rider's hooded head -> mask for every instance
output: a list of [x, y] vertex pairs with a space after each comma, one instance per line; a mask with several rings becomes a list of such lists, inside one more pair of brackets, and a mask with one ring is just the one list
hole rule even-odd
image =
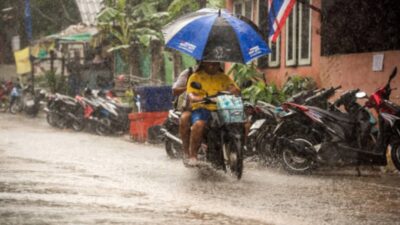
[[210, 62], [202, 61], [199, 66], [200, 68], [210, 75], [213, 75], [223, 71], [222, 66], [221, 68], [221, 63], [217, 62]]

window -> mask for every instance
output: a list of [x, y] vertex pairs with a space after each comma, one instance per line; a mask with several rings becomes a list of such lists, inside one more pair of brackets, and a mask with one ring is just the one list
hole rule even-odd
[[[299, 65], [307, 65], [311, 64], [311, 9], [307, 6], [303, 4], [300, 4], [299, 9], [299, 47], [299, 52], [298, 57]], [[311, 4], [311, 0], [305, 0], [306, 3]]]
[[278, 37], [276, 41], [277, 42], [273, 42], [269, 41], [269, 46], [271, 50], [271, 52], [268, 56], [268, 67], [278, 67], [280, 64], [280, 37]]
[[293, 8], [292, 12], [286, 21], [286, 43], [285, 41], [286, 47], [286, 66], [292, 66], [296, 65], [297, 60], [296, 59], [296, 31], [297, 13], [297, 9], [296, 4]]
[[[268, 44], [271, 50], [271, 52], [268, 56], [268, 67], [279, 67], [280, 65], [280, 45], [281, 39], [279, 36], [276, 40], [276, 42], [273, 42], [269, 41]], [[268, 18], [268, 16], [265, 17]], [[268, 10], [269, 12], [269, 7]]]
[[286, 21], [286, 55], [286, 66], [307, 65], [311, 65], [311, 10], [307, 4], [311, 4], [311, 0], [304, 0], [305, 4], [301, 3], [297, 3], [293, 8], [292, 12]]

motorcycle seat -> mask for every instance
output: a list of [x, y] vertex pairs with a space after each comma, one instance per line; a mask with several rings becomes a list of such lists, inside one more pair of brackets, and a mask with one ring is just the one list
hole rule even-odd
[[326, 115], [326, 116], [331, 117], [341, 122], [350, 123], [357, 123], [349, 114], [335, 111], [329, 111], [321, 109], [316, 107], [308, 106], [308, 107], [313, 109], [313, 110], [317, 111], [321, 114]]

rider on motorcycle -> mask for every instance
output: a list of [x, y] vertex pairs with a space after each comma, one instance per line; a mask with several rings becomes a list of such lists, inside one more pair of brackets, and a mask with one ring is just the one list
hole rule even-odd
[[183, 148], [183, 159], [187, 159], [189, 156], [190, 127], [191, 110], [188, 106], [188, 101], [186, 93], [187, 82], [189, 78], [193, 73], [197, 71], [198, 68], [189, 67], [180, 73], [175, 83], [173, 84], [172, 89], [173, 95], [177, 98], [175, 107], [182, 112], [179, 123], [179, 133], [182, 140]]
[[[195, 166], [198, 164], [197, 159], [197, 152], [201, 144], [204, 130], [211, 113], [210, 111], [216, 111], [217, 107], [216, 104], [206, 104], [202, 102], [206, 96], [210, 96], [215, 95], [219, 92], [224, 91], [228, 91], [234, 94], [239, 94], [240, 90], [233, 80], [224, 73], [219, 62], [202, 62], [199, 67], [199, 70], [190, 77], [187, 86], [187, 92], [191, 105], [192, 112], [191, 119], [191, 123], [192, 123], [190, 136], [189, 159], [187, 163], [188, 166]], [[202, 87], [200, 91], [190, 86], [192, 82], [200, 83]]]

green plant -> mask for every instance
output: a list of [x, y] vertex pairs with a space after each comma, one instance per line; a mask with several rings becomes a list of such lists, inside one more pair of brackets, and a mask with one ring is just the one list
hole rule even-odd
[[297, 75], [293, 75], [295, 76], [290, 76], [285, 83], [282, 89], [283, 94], [287, 97], [293, 96], [295, 94], [305, 90], [311, 90], [316, 88], [317, 86], [315, 81], [310, 77], [304, 77]]
[[235, 82], [240, 86], [241, 86], [247, 81], [251, 81], [252, 83], [256, 83], [264, 80], [263, 78], [264, 74], [259, 72], [256, 67], [255, 64], [246, 64], [248, 65], [235, 63], [232, 66], [228, 72], [228, 75], [233, 75]]
[[285, 101], [285, 97], [281, 91], [279, 90], [275, 84], [267, 84], [263, 81], [260, 81], [241, 91], [244, 98], [249, 100], [250, 102], [255, 103], [259, 100], [275, 105], [279, 105], [283, 102]]

